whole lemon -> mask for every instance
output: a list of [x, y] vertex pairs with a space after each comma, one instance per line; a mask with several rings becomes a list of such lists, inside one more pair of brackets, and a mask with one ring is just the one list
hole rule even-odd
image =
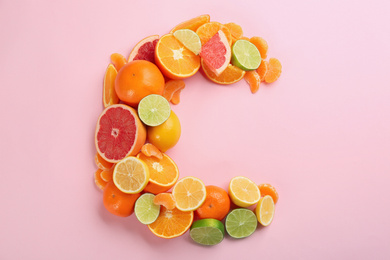
[[148, 128], [148, 136], [149, 142], [158, 148], [161, 152], [165, 152], [176, 145], [180, 138], [181, 132], [181, 127], [179, 119], [175, 113], [172, 110], [169, 118], [165, 122], [160, 125]]

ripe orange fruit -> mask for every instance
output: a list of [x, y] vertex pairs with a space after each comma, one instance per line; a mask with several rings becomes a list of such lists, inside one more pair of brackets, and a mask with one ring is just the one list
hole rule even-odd
[[195, 31], [202, 25], [209, 22], [210, 20], [210, 16], [207, 14], [203, 15], [201, 15], [199, 16], [183, 22], [174, 27], [170, 32], [172, 34], [176, 31], [180, 29], [189, 29]]
[[210, 80], [218, 84], [226, 85], [235, 83], [239, 81], [244, 77], [245, 73], [245, 71], [233, 65], [229, 64], [227, 68], [218, 76], [208, 68], [206, 64], [205, 64], [202, 59], [201, 65], [205, 76]]
[[230, 46], [232, 43], [232, 36], [230, 30], [224, 25], [218, 22], [210, 22], [204, 24], [197, 29], [196, 32], [200, 38], [202, 45], [204, 44], [209, 40], [220, 30], [222, 30], [226, 37]]
[[179, 171], [175, 163], [170, 157], [163, 153], [163, 158], [159, 159], [153, 156], [150, 157], [143, 154], [144, 153], [140, 153], [136, 156], [141, 160], [148, 166], [149, 170], [149, 182], [144, 189], [145, 192], [149, 192], [155, 194], [168, 191], [177, 181], [179, 176]]
[[156, 65], [151, 62], [144, 60], [136, 60], [128, 63], [122, 67], [117, 76], [115, 82], [115, 90], [120, 100], [130, 105], [131, 106], [136, 107], [143, 97], [151, 94], [155, 94], [162, 95], [164, 88], [165, 82], [164, 78], [162, 74]]
[[117, 75], [117, 71], [113, 64], [109, 64], [106, 70], [104, 78], [103, 87], [103, 105], [105, 108], [111, 105], [119, 103], [119, 99], [115, 91], [115, 82]]
[[113, 181], [109, 181], [104, 189], [103, 198], [103, 203], [106, 209], [111, 213], [118, 216], [122, 217], [126, 217], [131, 215], [134, 211], [134, 206], [136, 201], [140, 195], [140, 193], [134, 194], [126, 194], [120, 191], [115, 185]]
[[279, 198], [279, 196], [275, 188], [270, 184], [261, 184], [257, 187], [259, 187], [262, 198], [263, 197], [267, 195], [271, 196], [275, 204], [276, 204]]
[[148, 227], [152, 233], [159, 237], [168, 239], [177, 237], [182, 235], [191, 227], [193, 220], [194, 215], [193, 211], [185, 212], [181, 211], [176, 208], [169, 210], [165, 207], [161, 207], [159, 216], [156, 221], [148, 225]]
[[267, 83], [271, 83], [275, 81], [280, 77], [282, 70], [282, 66], [279, 60], [275, 58], [270, 58], [268, 62], [268, 68], [267, 72], [265, 76], [265, 82]]
[[230, 209], [230, 199], [228, 193], [223, 189], [219, 187], [211, 185], [207, 185], [206, 188], [206, 198], [204, 202], [201, 207], [196, 210], [197, 215], [200, 219], [211, 218], [216, 219], [221, 221], [228, 213]]
[[249, 84], [251, 92], [254, 94], [255, 93], [259, 90], [260, 85], [261, 81], [260, 77], [256, 70], [251, 70], [253, 71], [247, 71], [244, 77], [245, 81]]
[[162, 72], [165, 76], [171, 79], [180, 79], [187, 78], [195, 74], [199, 70], [200, 66], [200, 57], [189, 50], [181, 43], [171, 34], [167, 34], [162, 36], [157, 43], [155, 50], [155, 61], [158, 66]]

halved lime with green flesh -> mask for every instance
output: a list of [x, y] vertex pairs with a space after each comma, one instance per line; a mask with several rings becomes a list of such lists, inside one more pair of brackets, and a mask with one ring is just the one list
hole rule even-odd
[[178, 40], [187, 48], [195, 54], [198, 55], [201, 49], [201, 41], [199, 37], [194, 31], [187, 29], [182, 29], [175, 31], [173, 34], [174, 37]]
[[192, 225], [190, 231], [190, 235], [193, 240], [197, 243], [204, 245], [215, 245], [219, 243], [223, 240], [224, 236], [224, 226], [222, 222], [218, 220], [214, 219], [200, 219], [202, 220], [195, 221]]
[[138, 114], [142, 122], [149, 126], [157, 126], [161, 124], [167, 120], [170, 116], [171, 110], [169, 103], [163, 96], [155, 94], [151, 94], [143, 98], [140, 102], [138, 106]]
[[239, 208], [233, 210], [227, 215], [225, 224], [226, 226], [226, 230], [229, 235], [234, 238], [244, 238], [250, 236], [256, 230], [257, 226], [257, 219], [255, 213], [248, 209], [243, 208]]
[[144, 193], [136, 200], [134, 211], [137, 218], [142, 224], [150, 224], [154, 222], [158, 218], [160, 211], [160, 206], [153, 203], [154, 195], [150, 193]]
[[253, 70], [257, 69], [260, 65], [261, 61], [261, 57], [260, 53], [255, 45], [250, 42], [246, 40], [238, 40], [233, 44], [232, 49], [232, 64], [240, 68], [241, 69], [246, 71]]

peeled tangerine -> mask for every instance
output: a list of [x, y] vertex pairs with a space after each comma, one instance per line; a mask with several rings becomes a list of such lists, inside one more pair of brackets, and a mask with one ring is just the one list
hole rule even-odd
[[231, 58], [231, 50], [230, 45], [226, 36], [222, 30], [219, 30], [212, 38], [203, 45], [200, 54], [199, 54], [208, 68], [218, 76], [227, 68], [230, 62]]

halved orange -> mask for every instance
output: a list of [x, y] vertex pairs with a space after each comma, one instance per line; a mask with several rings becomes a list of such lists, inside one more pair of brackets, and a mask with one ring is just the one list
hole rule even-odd
[[172, 79], [182, 79], [187, 78], [195, 74], [199, 70], [200, 66], [200, 57], [189, 50], [181, 43], [171, 34], [167, 34], [162, 36], [157, 43], [155, 50], [155, 61], [157, 65], [165, 76]]
[[174, 27], [170, 32], [171, 34], [176, 31], [180, 29], [189, 29], [195, 31], [202, 25], [209, 22], [210, 20], [210, 16], [207, 14], [203, 15], [201, 15], [199, 16], [183, 22]]
[[181, 236], [191, 227], [193, 221], [194, 215], [193, 211], [185, 212], [181, 211], [176, 208], [169, 210], [165, 207], [161, 207], [159, 216], [156, 221], [148, 225], [148, 227], [152, 233], [159, 237], [169, 239]]
[[145, 192], [149, 192], [155, 194], [168, 191], [177, 182], [179, 175], [179, 171], [174, 161], [170, 157], [163, 153], [163, 158], [159, 159], [153, 156], [149, 157], [142, 153], [138, 153], [137, 157], [144, 162], [147, 166], [149, 170], [149, 182], [144, 189]]
[[205, 64], [202, 59], [201, 65], [205, 76], [212, 81], [219, 84], [226, 85], [235, 83], [239, 81], [244, 77], [245, 73], [245, 71], [233, 65], [229, 64], [227, 68], [218, 76], [208, 68], [206, 64]]
[[251, 70], [253, 71], [247, 71], [244, 77], [245, 81], [249, 84], [252, 94], [256, 93], [259, 89], [261, 81], [260, 77], [256, 70]]
[[199, 208], [204, 202], [206, 198], [206, 188], [203, 182], [199, 179], [195, 177], [189, 176], [183, 178], [177, 182], [172, 191], [172, 194], [176, 202], [176, 208], [182, 211], [193, 211]]
[[226, 36], [227, 39], [230, 45], [232, 45], [232, 36], [230, 30], [224, 25], [218, 22], [210, 22], [204, 24], [197, 29], [196, 32], [200, 38], [202, 45], [206, 43], [209, 40], [220, 30], [222, 30]]
[[117, 71], [113, 64], [109, 64], [106, 70], [104, 78], [103, 87], [103, 102], [104, 108], [108, 107], [108, 106], [119, 103], [119, 99], [115, 91], [115, 80], [117, 75]]

